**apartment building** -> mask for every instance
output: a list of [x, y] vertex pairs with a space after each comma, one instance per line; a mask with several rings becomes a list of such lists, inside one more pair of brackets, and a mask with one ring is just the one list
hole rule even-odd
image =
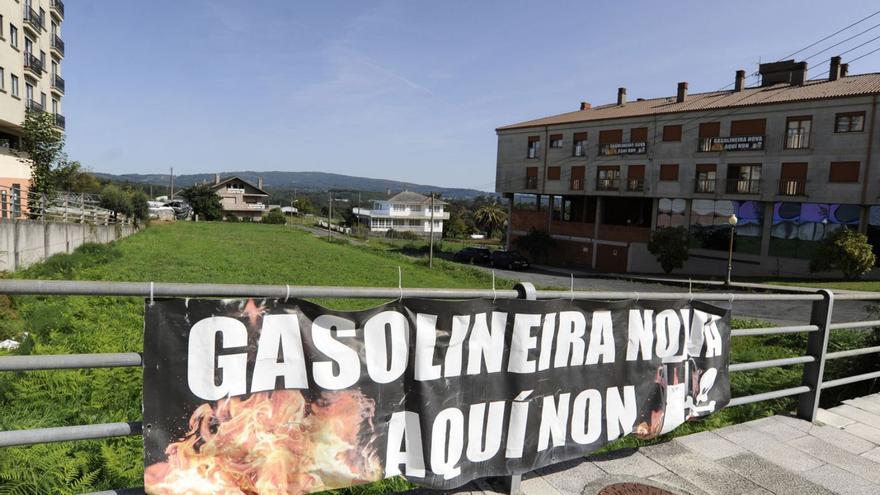
[[432, 198], [415, 192], [403, 191], [385, 200], [374, 201], [372, 209], [358, 208], [353, 208], [352, 213], [358, 217], [361, 225], [368, 226], [371, 233], [385, 233], [390, 230], [412, 232], [422, 235], [431, 235], [433, 222], [433, 233], [438, 239], [442, 234], [444, 220], [449, 220], [449, 212], [444, 211], [445, 202], [434, 198], [432, 211]]
[[26, 206], [26, 192], [30, 183], [30, 167], [15, 154], [21, 144], [21, 127], [27, 111], [50, 112], [54, 115], [56, 126], [63, 130], [65, 125], [61, 102], [65, 89], [65, 83], [61, 73], [61, 65], [65, 49], [60, 28], [64, 18], [64, 5], [61, 0], [3, 0], [0, 4], [0, 218], [16, 217]]
[[210, 187], [218, 195], [225, 215], [233, 215], [240, 220], [260, 221], [264, 212], [268, 210], [267, 202], [270, 195], [263, 188], [263, 180], [260, 176], [257, 186], [236, 176], [221, 179], [218, 173]]
[[687, 82], [678, 83], [674, 96], [628, 101], [626, 89], [620, 87], [615, 103], [597, 106], [582, 101], [578, 110], [497, 128], [496, 191], [508, 199], [511, 212], [511, 237], [514, 241], [532, 228], [548, 231], [556, 241], [556, 258], [560, 263], [616, 272], [660, 272], [660, 268], [646, 247], [652, 228], [684, 225], [691, 232], [691, 254], [683, 273], [721, 276], [726, 268], [731, 215], [736, 215], [734, 259], [737, 275], [808, 275], [808, 258], [828, 232], [840, 227], [856, 228], [867, 233], [875, 246], [880, 246], [880, 131], [875, 124], [880, 74], [849, 74], [848, 65], [833, 57], [825, 73], [809, 79], [807, 63], [790, 60], [760, 65], [756, 83], [749, 87], [745, 71], [737, 71], [730, 89], [689, 95]]

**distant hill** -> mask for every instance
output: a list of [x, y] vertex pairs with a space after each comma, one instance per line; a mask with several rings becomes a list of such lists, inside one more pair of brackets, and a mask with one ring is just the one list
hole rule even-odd
[[[422, 193], [438, 192], [442, 197], [464, 199], [493, 193], [474, 189], [441, 187], [386, 179], [379, 179], [320, 172], [294, 172], [272, 171], [266, 172], [240, 171], [222, 173], [220, 177], [238, 176], [256, 184], [259, 176], [263, 178], [264, 188], [274, 190], [290, 190], [295, 188], [302, 191], [347, 190], [383, 193], [390, 189], [393, 193], [406, 190]], [[169, 174], [118, 174], [94, 173], [98, 178], [118, 182], [127, 182], [137, 184], [150, 184], [158, 186], [167, 186], [169, 182]], [[174, 176], [175, 187], [187, 187], [197, 183], [214, 180], [214, 174], [189, 174]]]

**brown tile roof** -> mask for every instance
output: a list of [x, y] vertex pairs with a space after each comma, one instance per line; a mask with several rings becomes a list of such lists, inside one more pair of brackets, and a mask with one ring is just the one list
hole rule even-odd
[[588, 109], [560, 114], [500, 127], [495, 130], [505, 130], [547, 125], [562, 124], [600, 120], [706, 110], [742, 107], [755, 105], [815, 100], [840, 97], [880, 94], [880, 73], [869, 73], [843, 77], [835, 81], [821, 80], [809, 81], [800, 87], [782, 83], [765, 87], [749, 87], [740, 92], [728, 91], [721, 91], [693, 94], [689, 94], [683, 103], [676, 103], [676, 96], [632, 101], [620, 106], [613, 104], [599, 106]]
[[[430, 196], [426, 196], [416, 192], [407, 191], [403, 191], [386, 200], [386, 201], [400, 203], [417, 203], [426, 204], [431, 202]], [[447, 203], [435, 198], [435, 205], [443, 205]]]

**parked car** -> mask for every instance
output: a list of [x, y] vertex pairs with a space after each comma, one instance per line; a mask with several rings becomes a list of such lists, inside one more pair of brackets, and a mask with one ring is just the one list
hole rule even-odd
[[484, 264], [488, 264], [490, 261], [490, 250], [486, 248], [474, 247], [466, 247], [456, 253], [453, 257], [453, 261], [475, 264], [473, 263]]
[[491, 253], [490, 262], [491, 266], [511, 270], [523, 269], [528, 268], [530, 264], [527, 258], [513, 251], [502, 251], [498, 250]]
[[178, 220], [185, 220], [189, 218], [192, 213], [192, 209], [190, 205], [185, 201], [181, 200], [173, 200], [168, 202], [165, 206], [173, 208], [175, 216]]

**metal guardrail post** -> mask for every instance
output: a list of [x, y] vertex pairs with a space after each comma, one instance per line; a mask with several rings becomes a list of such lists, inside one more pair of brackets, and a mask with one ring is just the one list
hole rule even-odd
[[811, 312], [810, 323], [819, 327], [818, 331], [812, 332], [808, 335], [806, 354], [815, 358], [814, 362], [805, 364], [803, 372], [802, 385], [810, 388], [809, 392], [800, 395], [796, 413], [798, 418], [813, 422], [816, 416], [819, 405], [830, 330], [834, 298], [834, 293], [825, 289], [818, 291], [824, 299], [813, 302]]

